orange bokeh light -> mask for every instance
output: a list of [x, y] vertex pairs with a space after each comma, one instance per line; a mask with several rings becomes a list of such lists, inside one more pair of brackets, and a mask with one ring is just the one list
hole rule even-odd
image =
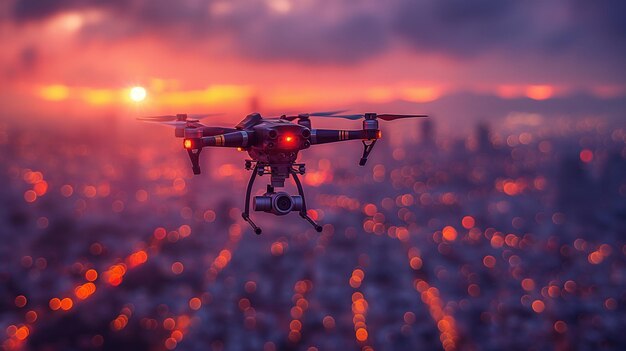
[[34, 323], [37, 319], [38, 317], [37, 312], [36, 312], [32, 310], [26, 313], [25, 318], [28, 323]]
[[364, 328], [358, 328], [356, 332], [356, 339], [361, 342], [362, 342], [366, 341], [368, 337], [368, 333], [366, 329]]
[[162, 240], [166, 237], [167, 233], [165, 229], [161, 227], [159, 227], [155, 229], [153, 234], [156, 239], [158, 240]]
[[535, 300], [532, 304], [532, 308], [536, 313], [540, 313], [544, 311], [545, 307], [545, 305], [543, 301], [539, 300]]
[[61, 306], [61, 302], [59, 298], [52, 298], [49, 302], [49, 306], [51, 310], [58, 310]]
[[115, 264], [106, 271], [104, 273], [105, 280], [111, 285], [116, 286], [122, 283], [125, 274], [127, 269], [125, 264]]
[[465, 229], [470, 229], [474, 227], [475, 225], [475, 221], [473, 217], [469, 216], [464, 216], [462, 220], [462, 224]]
[[82, 300], [86, 299], [96, 291], [96, 285], [91, 282], [89, 282], [79, 286], [75, 289], [75, 293], [76, 297]]
[[24, 197], [25, 201], [30, 203], [34, 202], [37, 198], [37, 193], [33, 190], [28, 190], [24, 193]]
[[163, 328], [167, 330], [173, 330], [176, 324], [175, 320], [172, 318], [166, 318], [163, 322]]
[[529, 278], [525, 278], [527, 279], [523, 279], [521, 283], [523, 289], [527, 291], [530, 291], [534, 289], [535, 288], [535, 284], [533, 280]]
[[19, 340], [23, 341], [24, 340], [29, 336], [30, 332], [29, 328], [26, 326], [21, 326], [21, 327], [17, 329], [15, 333], [15, 337]]
[[27, 303], [27, 299], [24, 295], [20, 295], [16, 297], [14, 301], [15, 305], [20, 308], [24, 307]]
[[554, 329], [559, 333], [565, 333], [567, 330], [567, 324], [563, 321], [559, 320], [554, 323]]
[[189, 302], [189, 307], [193, 310], [197, 310], [201, 308], [202, 303], [200, 299], [196, 297], [192, 298], [191, 298]]
[[494, 257], [490, 255], [486, 255], [483, 260], [483, 264], [488, 268], [492, 268], [495, 267], [496, 261], [495, 257]]
[[411, 268], [415, 270], [419, 270], [422, 267], [423, 263], [422, 259], [421, 258], [416, 256], [411, 258], [409, 263], [410, 263]]
[[37, 195], [37, 196], [41, 196], [45, 194], [47, 192], [48, 188], [48, 184], [46, 181], [42, 180], [35, 184], [34, 183], [33, 189]]
[[302, 323], [298, 320], [292, 320], [290, 323], [290, 329], [294, 331], [300, 331], [302, 328]]
[[127, 260], [129, 268], [133, 268], [142, 264], [146, 262], [148, 258], [146, 251], [142, 250], [140, 250], [130, 255]]
[[455, 241], [457, 237], [457, 232], [455, 228], [451, 226], [447, 226], [442, 229], [443, 238], [447, 241]]
[[376, 205], [372, 204], [366, 204], [363, 209], [364, 213], [368, 216], [374, 216], [375, 213], [376, 215], [377, 209]]
[[592, 264], [599, 264], [604, 260], [604, 256], [598, 251], [593, 251], [595, 252], [591, 252], [588, 256], [588, 261]]
[[171, 338], [166, 339], [165, 343], [165, 347], [169, 350], [171, 350], [175, 349], [177, 345], [177, 341], [173, 338], [169, 337]]
[[274, 256], [281, 256], [284, 252], [284, 248], [282, 243], [280, 242], [274, 242], [271, 246], [271, 254]]
[[174, 274], [178, 274], [177, 275], [182, 273], [184, 269], [184, 265], [180, 262], [176, 262], [172, 264], [171, 269]]
[[98, 274], [96, 270], [94, 269], [90, 269], [85, 272], [85, 279], [92, 282], [96, 280], [98, 276]]
[[73, 306], [73, 300], [69, 298], [65, 298], [60, 301], [60, 308], [63, 310], [70, 310]]

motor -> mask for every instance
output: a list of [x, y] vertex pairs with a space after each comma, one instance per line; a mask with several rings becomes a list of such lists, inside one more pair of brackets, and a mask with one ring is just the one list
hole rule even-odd
[[301, 196], [297, 195], [292, 196], [285, 192], [275, 192], [269, 193], [269, 192], [261, 196], [255, 196], [253, 203], [253, 211], [262, 211], [275, 214], [276, 215], [285, 215], [293, 211], [301, 211], [303, 207], [303, 200]]

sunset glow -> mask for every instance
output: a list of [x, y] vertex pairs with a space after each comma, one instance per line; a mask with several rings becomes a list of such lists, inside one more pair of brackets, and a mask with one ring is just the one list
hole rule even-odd
[[145, 89], [145, 88], [138, 86], [131, 88], [129, 95], [132, 100], [136, 102], [138, 102], [143, 101], [146, 97], [147, 93]]
[[526, 95], [530, 98], [536, 100], [545, 100], [551, 97], [554, 93], [554, 88], [550, 86], [546, 85], [532, 85], [534, 86], [529, 86], [526, 90]]

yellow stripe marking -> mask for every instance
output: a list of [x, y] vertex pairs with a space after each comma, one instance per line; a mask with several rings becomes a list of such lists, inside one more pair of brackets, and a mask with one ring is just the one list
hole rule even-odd
[[216, 144], [216, 146], [223, 146], [224, 144], [224, 139], [223, 135], [217, 135], [219, 136], [215, 136]]

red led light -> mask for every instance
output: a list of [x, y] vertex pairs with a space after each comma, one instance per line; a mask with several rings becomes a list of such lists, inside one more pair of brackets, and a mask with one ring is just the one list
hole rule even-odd
[[190, 139], [186, 139], [183, 144], [185, 149], [191, 149], [192, 147], [192, 141]]
[[288, 136], [285, 137], [285, 142], [291, 143], [294, 139], [293, 136], [288, 135]]

